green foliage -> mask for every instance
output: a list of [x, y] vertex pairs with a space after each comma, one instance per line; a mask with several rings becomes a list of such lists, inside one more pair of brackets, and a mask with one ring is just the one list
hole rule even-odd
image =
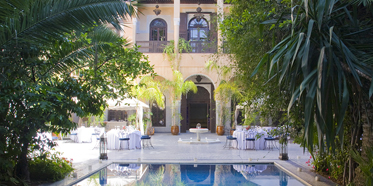
[[169, 92], [171, 103], [172, 101], [172, 125], [174, 126], [179, 124], [177, 122], [176, 124], [177, 118], [180, 118], [180, 114], [178, 111], [177, 105], [177, 101], [181, 99], [181, 95], [184, 94], [184, 95], [191, 91], [195, 93], [198, 91], [197, 86], [192, 81], [188, 80], [189, 81], [184, 81], [182, 74], [178, 71], [177, 70], [173, 70], [173, 79], [172, 81], [168, 80], [165, 80], [161, 82], [164, 89], [165, 90]]
[[21, 3], [16, 0], [0, 1], [0, 64], [0, 136], [0, 175], [7, 175], [8, 169], [16, 173], [11, 176], [17, 176], [21, 179], [29, 179], [27, 175], [27, 155], [36, 147], [41, 146], [41, 141], [35, 138], [38, 132], [56, 132], [68, 133], [71, 129], [76, 128], [76, 124], [69, 120], [71, 113], [75, 113], [80, 117], [85, 117], [89, 115], [101, 115], [106, 106], [105, 98], [117, 98], [128, 92], [132, 85], [130, 81], [143, 74], [154, 73], [146, 57], [135, 48], [134, 49], [126, 48], [128, 42], [103, 25], [110, 23], [119, 29], [119, 20], [135, 14], [132, 4], [118, 0], [107, 1], [87, 0], [78, 1], [40, 0], [26, 0]]
[[[289, 32], [289, 28], [284, 25], [283, 28], [279, 28], [277, 22], [272, 20], [278, 17], [281, 13], [290, 11], [286, 5], [291, 2], [283, 1], [280, 8], [275, 1], [234, 0], [229, 1], [232, 5], [230, 9], [230, 14], [225, 16], [221, 28], [226, 41], [224, 44], [224, 49], [228, 48], [231, 54], [234, 70], [235, 79], [242, 91], [243, 96], [240, 103], [246, 103], [245, 110], [247, 115], [253, 120], [255, 113], [260, 112], [260, 118], [267, 118], [277, 116], [277, 112], [287, 109], [286, 101], [290, 100], [291, 96], [288, 91], [278, 87], [276, 82], [267, 80], [268, 75], [264, 69], [260, 69], [261, 73], [257, 73], [255, 76], [251, 76], [252, 73], [264, 54], [273, 47], [273, 42], [277, 42], [281, 40], [285, 34]], [[270, 24], [261, 24], [266, 21], [272, 23]], [[273, 23], [273, 29], [269, 29]]]
[[179, 70], [179, 64], [181, 59], [181, 55], [178, 55], [184, 52], [188, 52], [189, 53], [192, 49], [189, 43], [189, 41], [187, 41], [183, 38], [179, 38], [178, 45], [178, 50], [176, 54], [175, 47], [175, 41], [173, 40], [170, 41], [170, 43], [164, 46], [163, 54], [167, 56], [167, 59], [170, 63], [172, 69], [175, 70]]
[[66, 177], [69, 173], [73, 171], [72, 164], [72, 160], [68, 160], [65, 158], [60, 158], [60, 153], [55, 153], [53, 154], [49, 152], [47, 152], [39, 156], [31, 158], [29, 162], [30, 177], [32, 181], [52, 181], [54, 182], [62, 179]]
[[373, 148], [371, 147], [369, 147], [365, 149], [366, 154], [366, 158], [361, 155], [355, 150], [351, 151], [351, 154], [354, 159], [359, 165], [359, 167], [363, 174], [366, 180], [365, 179], [365, 183], [367, 186], [371, 185], [369, 186], [373, 185]]
[[136, 116], [137, 118], [136, 113], [133, 114], [129, 115], [127, 119], [130, 123], [132, 125], [136, 125], [136, 122], [135, 124], [136, 120]]
[[311, 160], [308, 161], [308, 165], [312, 164], [317, 172], [323, 172], [328, 175], [329, 175], [336, 180], [341, 180], [343, 177], [343, 173], [345, 166], [345, 162], [347, 161], [348, 157], [348, 152], [339, 150], [336, 150], [336, 152], [332, 154], [333, 153], [325, 154], [320, 154], [317, 150], [313, 158], [315, 160], [312, 162], [310, 162]]

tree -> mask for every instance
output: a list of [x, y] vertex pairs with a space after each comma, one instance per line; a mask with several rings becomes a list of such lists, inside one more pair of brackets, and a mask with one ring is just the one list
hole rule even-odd
[[90, 114], [97, 115], [102, 114], [105, 104], [104, 97], [117, 97], [127, 92], [131, 88], [129, 81], [142, 74], [152, 73], [152, 69], [147, 60], [137, 49], [124, 48], [126, 41], [120, 38], [107, 29], [101, 26], [109, 22], [119, 28], [119, 19], [134, 15], [133, 6], [120, 0], [103, 1], [95, 0], [70, 1], [56, 0], [48, 0], [44, 1], [36, 0], [9, 0], [0, 2], [0, 59], [0, 124], [0, 135], [4, 136], [0, 141], [0, 180], [9, 181], [9, 178], [17, 176], [22, 179], [29, 180], [27, 161], [28, 155], [31, 151], [41, 149], [40, 140], [35, 138], [37, 133], [46, 131], [66, 133], [77, 125], [69, 120], [70, 113], [75, 113], [82, 118]]
[[175, 70], [173, 72], [173, 80], [167, 80], [163, 81], [163, 85], [168, 92], [169, 92], [171, 103], [172, 101], [172, 126], [176, 126], [180, 125], [177, 122], [180, 115], [180, 114], [178, 110], [178, 103], [180, 102], [181, 96], [182, 94], [186, 94], [190, 91], [196, 93], [198, 89], [197, 88], [197, 87], [193, 82], [189, 80], [184, 82], [182, 74], [179, 71]]
[[[262, 57], [275, 43], [280, 41], [289, 30], [285, 25], [286, 20], [272, 21], [284, 12], [289, 11], [286, 5], [290, 3], [284, 0], [280, 7], [275, 0], [270, 1], [233, 0], [228, 2], [232, 5], [228, 15], [224, 15], [224, 20], [220, 26], [225, 40], [223, 49], [234, 55], [229, 55], [233, 64], [230, 68], [234, 68], [234, 79], [241, 88], [243, 96], [240, 102], [245, 102], [246, 111], [250, 110], [252, 111], [256, 110], [260, 113], [261, 117], [277, 117], [279, 112], [287, 109], [286, 100], [290, 100], [291, 96], [289, 92], [285, 91], [283, 87], [278, 87], [276, 82], [267, 80], [268, 75], [265, 69], [258, 69], [261, 71], [252, 77], [252, 73]], [[268, 20], [271, 24], [261, 24]], [[257, 104], [259, 102], [262, 104]]]
[[[161, 83], [157, 80], [153, 79], [155, 78], [150, 76], [145, 76], [141, 81], [140, 83], [144, 85], [140, 86], [136, 89], [135, 90], [135, 94], [138, 98], [147, 100], [149, 104], [149, 110], [152, 111], [153, 103], [155, 102], [160, 109], [165, 109], [164, 98], [163, 92], [162, 91], [162, 87]], [[152, 127], [152, 121], [150, 116], [150, 121], [147, 127]]]
[[[316, 146], [322, 157], [329, 153], [333, 154], [338, 145], [343, 148], [345, 134], [345, 129], [349, 128], [351, 132], [349, 148], [355, 149], [359, 146], [358, 141], [361, 135], [360, 118], [356, 123], [352, 122], [352, 126], [346, 126], [345, 120], [352, 116], [346, 115], [348, 108], [359, 111], [356, 116], [360, 117], [372, 107], [373, 84], [371, 79], [373, 74], [372, 53], [373, 41], [371, 35], [372, 26], [371, 21], [372, 16], [369, 2], [359, 3], [364, 1], [347, 2], [337, 1], [311, 0], [313, 1], [301, 1], [300, 5], [292, 6], [291, 23], [291, 33], [268, 52], [264, 56], [258, 65], [257, 70], [264, 66], [268, 67], [268, 77], [275, 76], [281, 86], [289, 87], [292, 95], [288, 108], [288, 113], [292, 107], [299, 107], [304, 108], [304, 125], [305, 131], [303, 141], [304, 146], [313, 154]], [[352, 181], [353, 162], [349, 158], [349, 181]], [[367, 119], [366, 124], [372, 123]]]

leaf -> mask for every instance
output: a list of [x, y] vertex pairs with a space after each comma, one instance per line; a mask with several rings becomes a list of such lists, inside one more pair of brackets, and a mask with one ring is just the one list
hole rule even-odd
[[307, 77], [309, 72], [308, 65], [308, 57], [310, 49], [310, 40], [312, 32], [313, 24], [314, 24], [314, 20], [312, 19], [310, 19], [308, 23], [308, 27], [306, 43], [305, 44], [304, 53], [302, 55], [302, 68], [304, 76], [305, 77]]

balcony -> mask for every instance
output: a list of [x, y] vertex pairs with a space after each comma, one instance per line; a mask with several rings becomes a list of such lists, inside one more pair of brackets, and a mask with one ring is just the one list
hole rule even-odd
[[[139, 46], [141, 46], [139, 49], [140, 52], [145, 53], [163, 53], [164, 46], [170, 43], [169, 41], [138, 41], [135, 43]], [[217, 50], [217, 46], [215, 42], [205, 41], [191, 41], [189, 42], [192, 48], [192, 51], [189, 53], [215, 53]]]

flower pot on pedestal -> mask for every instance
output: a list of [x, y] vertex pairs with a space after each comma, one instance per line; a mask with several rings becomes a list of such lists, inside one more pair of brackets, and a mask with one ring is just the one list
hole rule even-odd
[[179, 126], [171, 126], [171, 133], [174, 135], [178, 135], [179, 133]]
[[216, 134], [217, 133], [219, 135], [224, 135], [224, 126], [217, 126]]

